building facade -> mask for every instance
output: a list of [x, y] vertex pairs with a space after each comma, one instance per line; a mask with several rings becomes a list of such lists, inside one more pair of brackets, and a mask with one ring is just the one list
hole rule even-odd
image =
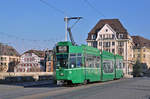
[[150, 67], [150, 40], [144, 38], [140, 36], [132, 36], [135, 47], [134, 45], [134, 54], [133, 59], [136, 63], [137, 59], [140, 63], [146, 64], [149, 69]]
[[18, 64], [20, 60], [20, 56], [18, 52], [11, 46], [0, 44], [0, 72], [13, 72], [14, 71], [14, 67]]
[[40, 72], [45, 71], [45, 63], [44, 59], [45, 53], [44, 51], [32, 50], [30, 50], [21, 55], [20, 62], [15, 68], [15, 72]]
[[124, 57], [124, 73], [127, 74], [131, 74], [132, 70], [133, 70], [132, 67], [133, 50], [133, 44], [131, 36], [129, 34], [118, 19], [102, 19], [102, 21], [101, 19], [88, 34], [88, 36], [87, 40], [88, 46], [92, 46], [99, 49], [101, 51], [105, 50], [106, 51], [116, 54], [118, 54]]

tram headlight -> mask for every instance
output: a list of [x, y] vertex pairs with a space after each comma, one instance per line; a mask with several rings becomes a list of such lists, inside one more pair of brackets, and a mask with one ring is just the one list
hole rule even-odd
[[64, 76], [64, 73], [60, 73], [60, 76]]
[[74, 64], [72, 64], [71, 67], [74, 68]]

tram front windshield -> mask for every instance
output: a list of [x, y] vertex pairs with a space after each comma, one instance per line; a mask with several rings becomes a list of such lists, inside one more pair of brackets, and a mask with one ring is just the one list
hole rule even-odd
[[68, 54], [59, 54], [61, 55], [56, 55], [57, 61], [56, 65], [58, 69], [60, 67], [67, 68], [68, 68]]

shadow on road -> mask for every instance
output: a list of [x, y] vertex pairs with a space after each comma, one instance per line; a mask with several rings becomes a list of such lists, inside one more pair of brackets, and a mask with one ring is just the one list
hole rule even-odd
[[32, 88], [30, 87], [39, 88], [45, 87], [48, 88], [59, 87], [61, 87], [56, 84], [54, 84], [52, 80], [47, 80], [45, 81], [39, 81], [25, 82], [16, 82], [4, 81], [0, 81], [0, 85], [4, 85], [13, 86], [18, 86], [26, 88]]

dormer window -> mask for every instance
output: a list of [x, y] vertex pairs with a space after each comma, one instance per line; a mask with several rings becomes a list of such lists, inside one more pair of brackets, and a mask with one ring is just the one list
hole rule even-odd
[[107, 32], [108, 32], [108, 29], [104, 30]]
[[123, 34], [119, 34], [119, 38], [122, 39], [123, 38]]
[[113, 33], [112, 35], [112, 39], [114, 39], [115, 35]]
[[102, 35], [100, 35], [100, 38], [102, 38]]
[[92, 36], [92, 40], [95, 40], [96, 39], [96, 35], [94, 33]]

